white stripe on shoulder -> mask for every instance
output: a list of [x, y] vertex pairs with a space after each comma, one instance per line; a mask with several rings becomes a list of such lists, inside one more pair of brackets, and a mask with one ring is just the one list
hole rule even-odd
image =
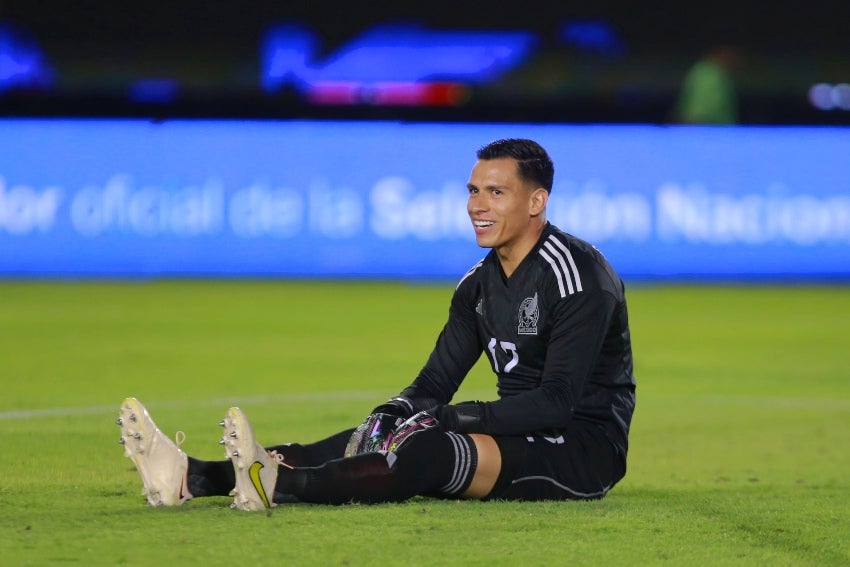
[[576, 291], [582, 291], [581, 279], [572, 255], [568, 247], [567, 247], [558, 239], [553, 234], [549, 238], [554, 244], [560, 248], [565, 255], [574, 276], [576, 287]]
[[[544, 247], [548, 250], [555, 262], [550, 262], [558, 277], [563, 277], [564, 282], [566, 283], [568, 294], [572, 295], [575, 292], [571, 276], [565, 260], [561, 251], [554, 247], [548, 239], [544, 244]], [[565, 296], [562, 292], [562, 297], [566, 297]]]
[[[548, 237], [539, 250], [540, 254], [551, 266], [558, 280], [559, 288], [562, 298], [583, 290], [581, 281], [576, 264], [569, 248], [559, 239], [553, 234]], [[566, 284], [566, 293], [563, 285]]]
[[477, 263], [469, 270], [466, 273], [457, 284], [456, 289], [459, 288], [462, 283], [483, 265], [484, 258]]
[[548, 262], [553, 269], [555, 275], [557, 280], [558, 285], [561, 298], [566, 297], [566, 293], [564, 287], [564, 283], [562, 274], [556, 262], [541, 248], [539, 251], [540, 255]]

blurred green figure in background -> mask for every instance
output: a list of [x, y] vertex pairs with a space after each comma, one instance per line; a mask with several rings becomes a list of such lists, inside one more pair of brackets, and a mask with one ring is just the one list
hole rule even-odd
[[733, 49], [725, 46], [713, 48], [690, 68], [683, 80], [682, 87], [675, 109], [675, 122], [687, 124], [714, 124], [718, 125], [738, 123], [738, 101], [734, 83], [733, 73], [739, 62], [739, 54]]

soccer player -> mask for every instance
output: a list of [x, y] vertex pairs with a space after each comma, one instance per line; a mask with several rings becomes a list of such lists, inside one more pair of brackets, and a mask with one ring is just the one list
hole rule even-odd
[[[592, 245], [553, 226], [545, 217], [555, 169], [547, 152], [532, 140], [506, 139], [481, 147], [468, 182], [468, 212], [478, 245], [491, 250], [460, 279], [451, 301], [448, 319], [427, 362], [415, 380], [397, 396], [376, 408], [358, 428], [347, 430], [315, 443], [262, 447], [256, 439], [249, 420], [239, 408], [230, 408], [222, 421], [227, 461], [202, 461], [189, 457], [158, 429], [141, 403], [130, 397], [122, 403], [119, 420], [125, 452], [136, 464], [150, 505], [176, 505], [194, 497], [232, 494], [235, 509], [264, 510], [284, 501], [329, 503], [402, 501], [417, 495], [453, 498], [524, 500], [600, 499], [625, 475], [629, 428], [635, 404], [635, 384], [624, 284], [602, 254]], [[487, 357], [498, 380], [498, 401], [450, 403], [463, 379], [482, 354]]]

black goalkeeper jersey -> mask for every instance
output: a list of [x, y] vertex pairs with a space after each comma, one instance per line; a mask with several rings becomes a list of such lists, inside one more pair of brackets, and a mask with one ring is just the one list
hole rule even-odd
[[468, 432], [495, 435], [525, 435], [536, 433], [551, 436], [566, 433], [577, 420], [598, 424], [621, 450], [626, 451], [628, 431], [635, 404], [635, 385], [627, 310], [623, 282], [600, 252], [590, 244], [547, 223], [539, 241], [507, 279], [494, 250], [467, 272], [454, 291], [447, 322], [429, 359], [412, 385], [401, 393], [416, 404], [448, 403], [469, 371], [483, 352], [497, 376], [499, 400], [485, 403], [480, 419]]

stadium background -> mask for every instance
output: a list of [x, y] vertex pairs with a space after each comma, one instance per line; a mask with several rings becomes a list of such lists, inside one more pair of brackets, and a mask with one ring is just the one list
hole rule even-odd
[[[537, 137], [551, 149], [558, 167], [550, 220], [599, 246], [628, 278], [846, 278], [850, 271], [850, 171], [845, 160], [850, 148], [850, 64], [843, 24], [849, 8], [844, 3], [812, 2], [801, 15], [797, 6], [726, 2], [695, 6], [606, 2], [592, 4], [533, 2], [511, 11], [482, 3], [431, 2], [426, 9], [393, 3], [259, 2], [239, 7], [227, 2], [150, 3], [134, 7], [103, 2], [4, 2], [0, 4], [0, 239], [0, 271], [7, 276], [224, 275], [455, 278], [478, 258], [462, 214], [464, 185], [475, 147], [506, 135]], [[733, 49], [738, 63], [733, 75], [739, 119], [719, 129], [683, 123], [675, 109], [688, 68], [717, 46]], [[405, 251], [412, 247], [422, 252], [414, 263]]]
[[[93, 0], [82, 2], [5, 0], [0, 3], [0, 21], [4, 27], [0, 72], [3, 114], [159, 115], [364, 117], [477, 119], [507, 121], [663, 123], [669, 121], [671, 108], [685, 72], [707, 49], [724, 44], [740, 50], [742, 68], [736, 77], [741, 99], [741, 121], [750, 124], [848, 124], [850, 115], [841, 91], [831, 110], [818, 110], [807, 98], [813, 84], [848, 84], [847, 27], [850, 9], [845, 2], [815, 0], [804, 5], [777, 1], [767, 8], [761, 2], [724, 0], [707, 3], [644, 2], [638, 7], [621, 0], [606, 0], [594, 3], [530, 1], [518, 6], [496, 6], [486, 2], [456, 3], [440, 0], [421, 5], [384, 1], [362, 3], [259, 0], [243, 6], [223, 1], [149, 2], [139, 6]], [[271, 29], [283, 25], [295, 26], [313, 37], [299, 44], [310, 46], [309, 65], [322, 68], [340, 57], [353, 42], [378, 26], [411, 25], [435, 32], [484, 31], [507, 37], [509, 32], [527, 34], [533, 46], [520, 62], [495, 75], [467, 76], [461, 83], [464, 103], [458, 107], [389, 109], [380, 105], [311, 105], [288, 82], [273, 93], [264, 91], [262, 48]], [[13, 77], [13, 58], [12, 34], [21, 48], [33, 46], [43, 55], [42, 64], [26, 76]], [[398, 80], [390, 66], [382, 65], [382, 81]], [[443, 67], [452, 67], [452, 56], [443, 57]], [[371, 66], [366, 62], [359, 70], [362, 76]]]

